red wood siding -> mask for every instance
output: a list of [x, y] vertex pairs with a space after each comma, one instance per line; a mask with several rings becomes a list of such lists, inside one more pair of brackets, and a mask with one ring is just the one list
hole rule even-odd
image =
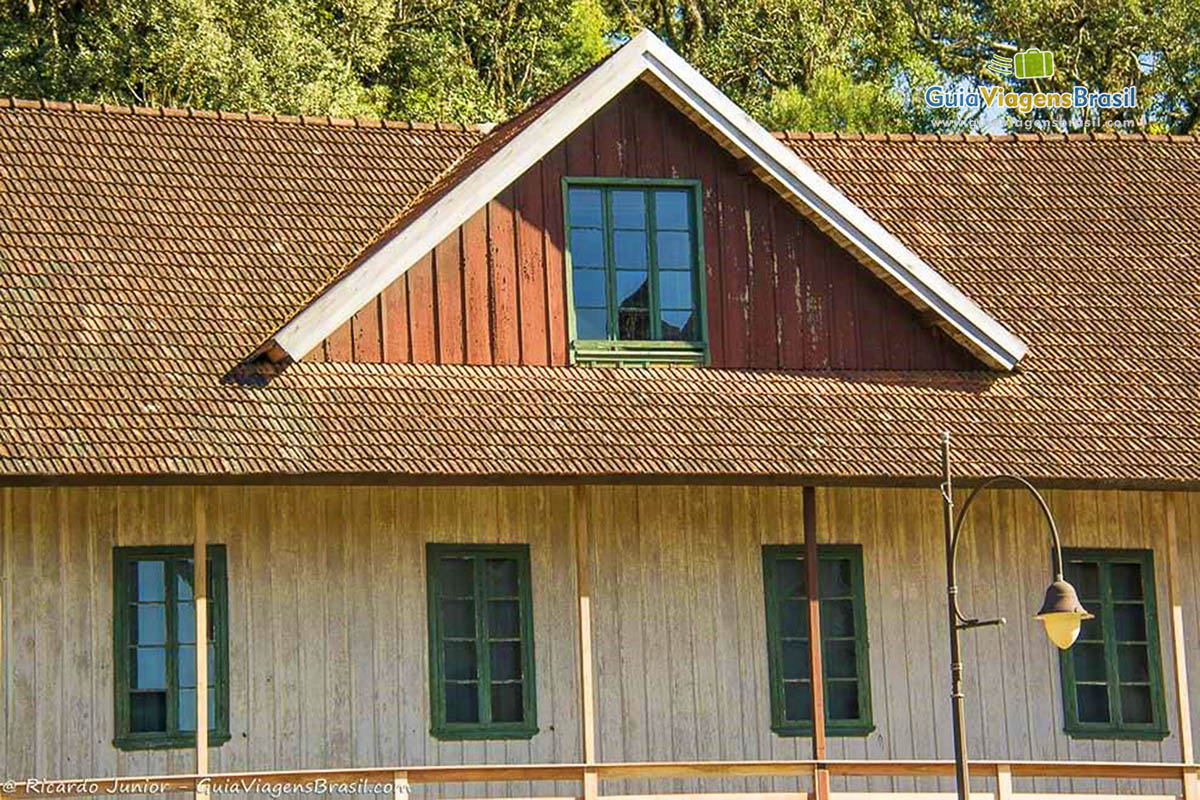
[[569, 363], [561, 177], [672, 177], [698, 179], [703, 186], [704, 269], [707, 282], [709, 343], [712, 366], [726, 368], [784, 369], [970, 369], [982, 367], [968, 352], [938, 329], [926, 325], [912, 307], [751, 174], [701, 130], [647, 86], [635, 85], [611, 103], [419, 262], [308, 357], [312, 360], [554, 365]]

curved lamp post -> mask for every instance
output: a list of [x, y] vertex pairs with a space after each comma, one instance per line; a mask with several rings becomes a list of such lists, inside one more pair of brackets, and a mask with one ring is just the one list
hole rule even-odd
[[969, 786], [962, 681], [963, 668], [959, 635], [962, 630], [979, 627], [1005, 624], [1005, 619], [982, 620], [966, 617], [959, 607], [956, 561], [963, 523], [972, 503], [983, 490], [1001, 483], [1014, 484], [1032, 494], [1044, 515], [1053, 547], [1053, 579], [1046, 591], [1042, 607], [1033, 619], [1041, 621], [1051, 642], [1060, 649], [1068, 649], [1078, 637], [1082, 622], [1094, 617], [1081, 606], [1075, 588], [1064, 579], [1060, 540], [1056, 525], [1044, 498], [1027, 480], [1013, 475], [1001, 474], [988, 479], [973, 489], [955, 518], [950, 465], [950, 434], [946, 432], [941, 436], [943, 514], [946, 540], [948, 611], [950, 630], [953, 726], [955, 753], [957, 793], [959, 800], [969, 800]]

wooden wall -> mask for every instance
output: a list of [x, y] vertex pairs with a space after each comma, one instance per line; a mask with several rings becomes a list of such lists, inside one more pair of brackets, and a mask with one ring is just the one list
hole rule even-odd
[[714, 367], [777, 369], [980, 369], [973, 357], [937, 329], [924, 324], [913, 308], [753, 176], [743, 173], [735, 159], [650, 88], [637, 83], [591, 119], [362, 310], [309, 356], [310, 360], [385, 362], [558, 365], [568, 363], [568, 342], [561, 177], [570, 176], [691, 178], [702, 181], [705, 255], [711, 357]]
[[[98, 487], [0, 489], [4, 606], [0, 776], [74, 777], [190, 771], [189, 751], [120, 753], [112, 748], [111, 548], [116, 545], [189, 543], [193, 502], [206, 504], [211, 540], [229, 547], [232, 741], [212, 751], [213, 770], [456, 763], [576, 761], [580, 760], [574, 563], [567, 488], [231, 487]], [[809, 740], [781, 738], [770, 732], [760, 545], [800, 541], [800, 489], [730, 487], [589, 487], [599, 753], [603, 760], [806, 758]], [[1159, 584], [1159, 617], [1172, 737], [1163, 742], [1070, 741], [1063, 735], [1057, 656], [1031, 618], [1047, 582], [1048, 552], [1033, 505], [1024, 497], [1001, 491], [977, 505], [963, 555], [964, 606], [976, 615], [1006, 615], [1009, 625], [965, 634], [970, 749], [977, 758], [1163, 761], [1179, 758], [1167, 609], [1163, 495], [1154, 493], [1054, 491], [1048, 496], [1068, 546], [1153, 547]], [[933, 490], [819, 489], [818, 523], [823, 540], [864, 545], [875, 732], [864, 738], [830, 739], [831, 758], [951, 757], [940, 510]], [[429, 737], [423, 544], [427, 541], [527, 542], [531, 545], [540, 733], [529, 742], [440, 742]], [[1200, 546], [1200, 495], [1180, 495], [1178, 514], [1192, 678], [1200, 665]], [[1038, 780], [1036, 790], [1166, 793], [1171, 784]], [[788, 781], [632, 783], [626, 789], [726, 790], [795, 789]], [[936, 781], [861, 779], [834, 788], [906, 790], [936, 788]], [[568, 785], [512, 787], [525, 795], [571, 794]], [[471, 788], [470, 796], [501, 796], [499, 785]], [[1200, 681], [1193, 680], [1193, 709], [1200, 709]]]

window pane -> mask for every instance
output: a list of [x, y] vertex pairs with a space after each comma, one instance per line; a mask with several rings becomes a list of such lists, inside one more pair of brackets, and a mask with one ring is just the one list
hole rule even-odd
[[643, 271], [616, 271], [617, 302], [620, 308], [631, 308], [648, 309], [650, 305], [648, 282], [648, 274]]
[[441, 590], [442, 595], [446, 597], [474, 597], [474, 561], [467, 559], [457, 559], [447, 558], [442, 560], [440, 568]]
[[1140, 603], [1130, 605], [1116, 605], [1113, 610], [1116, 636], [1118, 641], [1146, 641], [1145, 615], [1144, 608]]
[[621, 309], [618, 313], [619, 336], [620, 340], [631, 341], [647, 340], [651, 339], [649, 320], [649, 311], [641, 309]]
[[181, 731], [194, 732], [196, 728], [196, 716], [195, 711], [196, 693], [194, 688], [180, 689], [178, 701], [177, 712], [178, 727]]
[[820, 592], [822, 598], [831, 597], [847, 597], [853, 595], [851, 565], [849, 560], [844, 558], [836, 559], [820, 559], [818, 563], [819, 569]]
[[489, 615], [489, 636], [493, 638], [520, 638], [520, 617], [519, 602], [515, 600], [505, 600], [503, 601], [492, 601], [488, 603]]
[[1100, 569], [1098, 564], [1094, 562], [1069, 562], [1066, 569], [1068, 581], [1074, 585], [1081, 600], [1089, 599], [1098, 600], [1101, 594], [1100, 587]]
[[176, 586], [176, 599], [179, 601], [190, 601], [194, 599], [192, 590], [193, 582], [193, 563], [192, 559], [173, 561]]
[[571, 234], [570, 254], [573, 267], [594, 268], [604, 269], [605, 265], [605, 260], [602, 231], [590, 229], [572, 229]]
[[475, 627], [475, 604], [473, 600], [442, 600], [442, 623], [443, 627], [442, 636], [449, 638], [474, 638], [476, 634]]
[[1122, 685], [1120, 688], [1122, 721], [1126, 723], [1149, 723], [1153, 721], [1153, 716], [1150, 687], [1146, 685]]
[[1150, 670], [1148, 650], [1147, 645], [1118, 645], [1118, 672], [1120, 681], [1146, 683], [1150, 682]]
[[444, 643], [444, 667], [446, 679], [451, 681], [460, 680], [474, 680], [477, 676], [477, 671], [475, 641], [449, 641]]
[[602, 226], [602, 193], [601, 189], [585, 188], [569, 188], [568, 193], [569, 217], [571, 226], [588, 226], [598, 228]]
[[133, 650], [130, 681], [130, 687], [137, 689], [166, 689], [166, 652], [164, 647], [140, 647]]
[[165, 600], [165, 565], [163, 561], [135, 561], [133, 565], [133, 582], [135, 589], [132, 596], [139, 601], [146, 602], [161, 601]]
[[697, 327], [697, 314], [691, 310], [680, 311], [675, 309], [661, 312], [662, 339], [666, 341], [675, 341], [694, 342], [699, 340], [699, 335]]
[[655, 206], [656, 226], [660, 229], [681, 229], [686, 230], [689, 226], [689, 208], [691, 196], [690, 192], [682, 190], [657, 190], [655, 194]]
[[825, 641], [823, 648], [823, 654], [825, 673], [829, 678], [840, 677], [851, 678], [856, 677], [857, 671], [856, 650], [855, 641]]
[[781, 634], [786, 637], [808, 637], [808, 606], [806, 601], [790, 599], [780, 603], [780, 624]]
[[606, 339], [608, 335], [607, 331], [608, 315], [607, 308], [576, 308], [576, 327], [577, 337], [582, 340], [593, 340]]
[[196, 672], [195, 668], [196, 648], [192, 646], [180, 646], [177, 657], [177, 677], [178, 685], [182, 688], [192, 688], [196, 686]]
[[[181, 643], [195, 643], [195, 608], [193, 602], [176, 603], [176, 619], [177, 641]], [[210, 618], [212, 617], [210, 604]]]
[[781, 667], [783, 680], [806, 679], [810, 676], [810, 660], [808, 644], [806, 640], [786, 640], [782, 643], [781, 654], [782, 662]]
[[573, 293], [576, 306], [603, 308], [607, 306], [607, 275], [605, 271], [594, 269], [576, 269], [573, 274]]
[[487, 564], [487, 588], [489, 597], [516, 597], [519, 593], [519, 574], [517, 561], [512, 559], [488, 559]]
[[493, 684], [491, 690], [492, 718], [494, 722], [522, 722], [524, 717], [522, 683], [510, 683], [508, 684]]
[[776, 595], [782, 598], [789, 597], [806, 597], [805, 589], [806, 579], [803, 561], [789, 558], [775, 561], [776, 581]]
[[130, 696], [130, 730], [135, 733], [160, 732], [166, 732], [166, 694], [161, 692], [154, 693], [135, 693]]
[[612, 211], [612, 219], [614, 228], [630, 228], [645, 229], [645, 193], [640, 190], [614, 190], [611, 195]]
[[134, 616], [135, 620], [132, 643], [146, 645], [162, 645], [166, 643], [167, 628], [166, 621], [166, 606], [159, 604], [134, 606]]
[[690, 273], [692, 263], [690, 237], [688, 232], [668, 231], [660, 231], [656, 237], [657, 255], [658, 265], [661, 270], [682, 270]]
[[807, 681], [788, 681], [784, 685], [785, 720], [789, 722], [800, 722], [812, 720], [811, 691]]
[[470, 723], [479, 721], [478, 704], [478, 685], [474, 683], [447, 683], [445, 687], [446, 721], [452, 723]]
[[647, 242], [646, 233], [639, 231], [628, 231], [618, 230], [613, 232], [613, 241], [614, 263], [617, 268], [635, 269], [646, 270], [648, 263]]
[[1109, 721], [1109, 709], [1107, 687], [1103, 685], [1079, 684], [1076, 688], [1077, 703], [1080, 722], [1101, 723]]
[[827, 712], [830, 719], [837, 720], [857, 720], [860, 716], [857, 683], [853, 681], [833, 681], [826, 684], [827, 703]]
[[659, 306], [664, 309], [686, 309], [690, 312], [693, 308], [693, 277], [690, 271], [683, 272], [660, 272], [658, 277], [659, 281]]
[[491, 651], [491, 677], [493, 681], [499, 681], [520, 680], [522, 676], [521, 661], [521, 648], [519, 642], [494, 642], [490, 645]]
[[1110, 569], [1110, 576], [1113, 598], [1117, 600], [1142, 600], [1142, 580], [1140, 564], [1132, 563], [1112, 563]]
[[1107, 677], [1104, 645], [1098, 643], [1092, 644], [1076, 643], [1070, 651], [1074, 658], [1075, 680], [1080, 681], [1090, 681], [1105, 682]]
[[1103, 618], [1104, 616], [1103, 607], [1098, 604], [1094, 604], [1087, 607], [1089, 611], [1094, 614], [1094, 618], [1089, 620], [1084, 620], [1081, 624], [1080, 634], [1078, 640], [1081, 641], [1088, 641], [1103, 642]]
[[854, 606], [852, 600], [830, 600], [821, 602], [822, 635], [829, 637], [853, 637], [855, 633]]

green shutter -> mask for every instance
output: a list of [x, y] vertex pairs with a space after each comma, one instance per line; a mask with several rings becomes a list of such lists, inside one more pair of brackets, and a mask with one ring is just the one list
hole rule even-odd
[[[667, 363], [705, 364], [707, 357], [706, 283], [704, 271], [701, 189], [699, 181], [678, 179], [564, 178], [563, 185], [567, 286], [572, 361], [579, 363], [614, 366], [644, 366]], [[634, 275], [618, 255], [620, 244], [637, 238], [644, 233], [646, 295], [636, 309], [618, 307], [623, 281]], [[638, 193], [643, 211], [636, 222], [624, 220], [614, 208], [614, 197], [627, 200]], [[676, 214], [659, 215], [658, 204], [686, 192], [683, 216]], [[692, 304], [683, 307], [676, 294], [686, 282]], [[644, 306], [649, 316], [646, 325], [628, 325]], [[686, 249], [687, 264], [679, 265], [675, 249]], [[580, 197], [580, 209], [572, 211], [572, 192]], [[604, 287], [604, 298], [596, 297], [596, 288]], [[676, 245], [664, 252], [663, 242]], [[676, 325], [689, 318], [686, 328]]]
[[1086, 549], [1063, 549], [1066, 577], [1077, 589], [1082, 605], [1096, 617], [1084, 622], [1076, 645], [1060, 654], [1066, 732], [1073, 738], [1100, 739], [1164, 739], [1168, 732], [1157, 618], [1153, 558], [1151, 550]]
[[[865, 603], [862, 548], [858, 545], [823, 545], [818, 548], [822, 653], [825, 689], [825, 719], [829, 736], [863, 736], [873, 731], [869, 668], [869, 649]], [[763, 558], [772, 730], [782, 736], [812, 735], [811, 688], [809, 678], [809, 640], [807, 580], [803, 546], [763, 546]]]
[[427, 548], [427, 585], [432, 736], [448, 740], [512, 739], [529, 738], [537, 733], [536, 691], [529, 549], [527, 545], [468, 546], [429, 544]]
[[[123, 750], [195, 747], [194, 676], [194, 603], [191, 597], [192, 549], [187, 547], [129, 547], [113, 549], [113, 599], [115, 730], [114, 745]], [[228, 596], [225, 547], [219, 544], [208, 547], [210, 645], [212, 652], [210, 676], [210, 744], [215, 747], [229, 740]]]

